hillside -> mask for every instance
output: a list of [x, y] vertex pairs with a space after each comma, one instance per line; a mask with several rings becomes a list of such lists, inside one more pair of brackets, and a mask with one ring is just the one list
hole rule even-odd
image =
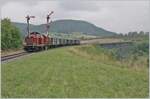
[[[54, 49], [50, 49], [50, 50], [38, 53], [35, 53], [29, 56], [21, 58], [16, 61], [11, 62], [4, 64], [3, 63], [1, 67], [2, 77], [2, 89], [1, 94], [2, 92], [2, 97], [8, 98], [12, 97], [19, 98], [49, 98], [108, 98], [144, 98], [148, 97], [148, 88], [149, 90], [148, 83], [148, 67], [141, 61], [139, 67], [134, 67], [133, 65], [128, 67], [128, 63], [119, 63], [111, 54], [111, 53], [106, 50], [96, 46], [86, 45], [81, 46], [66, 47]], [[136, 58], [135, 63], [140, 62]]]
[[[50, 32], [58, 33], [62, 33], [71, 34], [75, 32], [79, 32], [85, 34], [96, 36], [111, 36], [116, 34], [116, 33], [108, 31], [99, 27], [95, 26], [95, 25], [85, 21], [77, 20], [56, 20], [58, 21], [53, 21], [51, 24], [50, 28]], [[45, 28], [45, 24], [40, 24], [42, 25], [31, 25], [31, 31], [37, 31], [43, 33], [44, 33], [46, 29]], [[13, 24], [15, 24], [21, 31], [24, 36], [26, 33], [26, 23], [21, 23], [13, 22]]]

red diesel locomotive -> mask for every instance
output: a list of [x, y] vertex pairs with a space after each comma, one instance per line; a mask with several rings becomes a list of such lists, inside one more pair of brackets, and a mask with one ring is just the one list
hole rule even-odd
[[30, 51], [34, 50], [32, 51], [37, 50], [47, 49], [49, 41], [49, 38], [46, 36], [42, 34], [42, 36], [40, 33], [36, 32], [31, 32], [30, 34], [25, 37], [25, 44], [24, 48], [27, 52], [28, 51], [32, 50]]

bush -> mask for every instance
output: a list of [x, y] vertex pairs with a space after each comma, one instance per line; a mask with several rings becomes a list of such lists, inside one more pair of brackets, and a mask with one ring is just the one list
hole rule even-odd
[[129, 65], [133, 67], [134, 66], [145, 66], [150, 64], [148, 64], [149, 60], [149, 56], [148, 58], [149, 52], [149, 43], [147, 42], [141, 42], [139, 43], [135, 43], [131, 45], [127, 46], [129, 47], [117, 48], [109, 49], [109, 50], [115, 58], [117, 60], [123, 62], [124, 60], [124, 64], [128, 64], [129, 62]]

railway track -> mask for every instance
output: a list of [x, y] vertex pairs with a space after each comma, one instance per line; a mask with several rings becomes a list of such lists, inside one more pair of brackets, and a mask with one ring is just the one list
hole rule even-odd
[[1, 62], [7, 61], [12, 59], [16, 59], [15, 58], [23, 56], [28, 54], [30, 53], [25, 52], [21, 52], [19, 53], [14, 54], [3, 56], [1, 56]]

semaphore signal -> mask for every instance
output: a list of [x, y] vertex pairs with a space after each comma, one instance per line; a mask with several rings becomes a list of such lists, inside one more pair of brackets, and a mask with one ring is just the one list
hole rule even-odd
[[[48, 14], [46, 18], [47, 19], [46, 30], [48, 36], [49, 28], [50, 28], [49, 24], [50, 16], [55, 12], [51, 11], [52, 12]], [[52, 22], [51, 20], [50, 24]]]
[[27, 20], [27, 28], [28, 36], [30, 34], [29, 25], [29, 21], [31, 18], [35, 18], [35, 16], [30, 16], [28, 15], [26, 16]]

